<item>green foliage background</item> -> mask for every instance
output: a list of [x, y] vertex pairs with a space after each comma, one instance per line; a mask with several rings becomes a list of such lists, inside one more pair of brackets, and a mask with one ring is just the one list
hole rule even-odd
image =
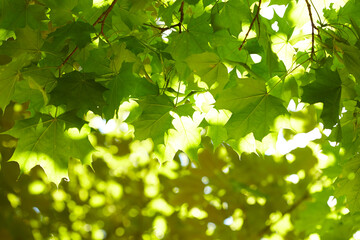
[[[109, 1], [75, 0], [2, 0], [0, 6], [0, 223], [0, 239], [292, 239], [360, 239], [359, 167], [359, 129], [360, 30], [360, 1], [262, 0], [183, 0], [117, 0]], [[318, 134], [306, 142], [289, 147], [294, 141], [312, 134]]]

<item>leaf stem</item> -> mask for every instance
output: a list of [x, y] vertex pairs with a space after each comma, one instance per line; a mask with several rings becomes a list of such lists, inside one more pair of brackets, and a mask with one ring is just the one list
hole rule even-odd
[[254, 17], [255, 18], [253, 18], [248, 30], [242, 43], [240, 47], [239, 46], [239, 51], [241, 51], [243, 46], [246, 42], [248, 36], [256, 20], [257, 19], [258, 19], [260, 11], [261, 5], [262, 0], [259, 0], [259, 3], [257, 11]]

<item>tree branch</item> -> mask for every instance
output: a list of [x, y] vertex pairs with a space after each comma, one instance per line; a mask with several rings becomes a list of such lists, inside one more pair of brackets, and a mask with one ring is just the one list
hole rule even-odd
[[184, 0], [181, 4], [180, 8], [179, 9], [180, 15], [180, 19], [178, 23], [176, 24], [174, 24], [168, 27], [161, 27], [150, 24], [146, 24], [146, 22], [144, 25], [152, 27], [161, 31], [161, 33], [167, 30], [177, 27], [179, 27], [179, 33], [183, 32], [182, 31], [181, 26], [182, 28], [182, 24], [184, 17], [183, 6], [184, 8]]
[[[103, 30], [106, 18], [113, 8], [117, 1], [118, 0], [114, 0], [110, 6], [105, 10], [93, 24], [93, 26], [95, 26], [99, 23], [101, 23], [101, 30], [99, 35], [103, 35], [105, 37]], [[78, 46], [76, 46], [73, 51], [69, 54], [58, 68], [60, 70], [68, 61], [78, 49]]]
[[103, 12], [99, 18], [94, 22], [93, 26], [98, 25], [96, 24], [101, 23], [101, 29], [100, 34], [104, 36], [103, 30], [105, 22], [106, 19], [109, 13], [110, 13], [117, 1], [118, 0], [114, 0], [110, 6], [109, 6], [107, 10]]
[[261, 5], [262, 0], [259, 0], [259, 3], [257, 11], [250, 25], [248, 30], [242, 43], [240, 47], [239, 46], [239, 51], [241, 51], [243, 46], [246, 42], [248, 36], [256, 20], [257, 19], [258, 19], [260, 11]]
[[312, 38], [311, 55], [311, 59], [313, 60], [314, 55], [315, 51], [314, 50], [315, 38], [314, 29], [318, 29], [317, 28], [314, 23], [312, 15], [311, 6], [309, 2], [309, 0], [305, 0], [307, 5], [309, 15], [312, 27]]
[[310, 0], [311, 4], [313, 7], [317, 15], [320, 25], [322, 25], [322, 23], [320, 15], [317, 10], [312, 0]]
[[179, 10], [180, 14], [180, 20], [178, 24], [179, 28], [179, 33], [183, 32], [182, 31], [182, 30], [181, 28], [184, 17], [183, 6], [184, 8], [184, 0], [181, 4], [181, 6]]

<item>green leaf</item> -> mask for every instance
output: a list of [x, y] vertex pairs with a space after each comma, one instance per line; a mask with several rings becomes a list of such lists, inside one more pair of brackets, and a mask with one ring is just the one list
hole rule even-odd
[[30, 87], [37, 89], [41, 89], [46, 92], [49, 92], [55, 87], [56, 83], [56, 78], [50, 69], [45, 68], [41, 68], [34, 66], [29, 66], [31, 67], [23, 68], [21, 72], [22, 74], [22, 78], [29, 81]]
[[[128, 43], [124, 41], [125, 42], [115, 43], [112, 47], [112, 54], [110, 64], [111, 68], [113, 72], [118, 73], [120, 70], [123, 63], [124, 62], [135, 62], [137, 59], [135, 55], [132, 51], [129, 51], [126, 47]], [[127, 66], [126, 69], [130, 67], [128, 66]]]
[[201, 53], [211, 49], [210, 48], [207, 42], [211, 41], [212, 35], [211, 36], [212, 31], [209, 25], [209, 15], [205, 13], [197, 18], [192, 18], [188, 24], [187, 31], [180, 33], [173, 33], [169, 36], [170, 42], [169, 46], [166, 50], [171, 54], [173, 58], [180, 61], [185, 59], [192, 54]]
[[62, 1], [52, 0], [40, 0], [43, 2], [51, 9], [50, 13], [49, 13], [51, 21], [55, 26], [59, 26], [64, 25], [69, 22], [73, 20], [72, 12], [73, 8], [77, 5], [78, 1], [79, 0], [66, 0]]
[[313, 104], [319, 102], [323, 102], [323, 110], [321, 116], [324, 123], [325, 128], [331, 128], [338, 122], [339, 118], [340, 105], [341, 89], [341, 81], [338, 73], [332, 71], [325, 67], [316, 70], [315, 71], [316, 80], [313, 82], [303, 87], [303, 91], [302, 100], [309, 103]]
[[48, 39], [44, 47], [48, 49], [60, 51], [66, 45], [70, 42], [74, 42], [75, 45], [80, 48], [84, 48], [87, 44], [91, 42], [90, 34], [96, 32], [93, 26], [87, 23], [78, 21], [77, 22], [73, 22], [66, 25], [62, 27], [56, 29], [56, 31], [48, 35]]
[[10, 56], [6, 55], [0, 55], [0, 65], [5, 65], [11, 62], [12, 60], [12, 58]]
[[338, 13], [338, 17], [339, 21], [343, 23], [352, 22], [356, 23], [357, 27], [358, 26], [360, 25], [360, 21], [358, 17], [358, 15], [360, 8], [360, 4], [357, 0], [353, 0], [347, 2], [344, 7], [341, 8]]
[[90, 73], [95, 73], [99, 75], [103, 75], [112, 73], [111, 64], [110, 66], [110, 61], [107, 51], [108, 53], [108, 48], [99, 47], [91, 50], [88, 52], [88, 56], [87, 56], [83, 58], [81, 57], [78, 61], [83, 70], [82, 71]]
[[253, 132], [256, 139], [260, 140], [269, 133], [269, 130], [272, 126], [276, 117], [287, 113], [286, 109], [283, 105], [280, 99], [270, 95], [267, 93], [265, 84], [262, 80], [248, 79], [240, 79], [236, 87], [226, 89], [220, 93], [215, 105], [219, 109], [228, 109], [233, 113], [227, 124], [225, 126], [227, 130], [229, 138], [238, 139], [247, 135], [248, 133]]
[[35, 58], [39, 58], [41, 55], [41, 48], [43, 44], [43, 40], [42, 40], [40, 31], [33, 30], [27, 27], [26, 28], [16, 29], [15, 34], [17, 39], [9, 39], [3, 43], [0, 47], [0, 54], [5, 54], [12, 57], [18, 57], [25, 53]]
[[248, 8], [246, 3], [241, 1], [234, 0], [230, 0], [226, 2], [217, 3], [212, 9], [211, 22], [213, 27], [216, 31], [220, 29], [228, 29], [230, 33], [235, 36], [238, 36], [242, 29], [242, 22], [247, 21], [250, 16], [249, 8]]
[[164, 142], [164, 136], [168, 129], [172, 127], [171, 123], [173, 118], [170, 114], [170, 112], [175, 106], [169, 101], [168, 96], [162, 95], [160, 96], [149, 96], [140, 101], [139, 102], [142, 112], [140, 116], [133, 124], [135, 128], [135, 138], [140, 140], [144, 140], [150, 137], [153, 141], [155, 146]]
[[207, 135], [211, 138], [213, 145], [215, 149], [223, 142], [225, 142], [228, 138], [227, 132], [224, 126], [229, 119], [230, 118], [230, 114], [224, 111], [218, 111], [214, 109], [210, 109], [207, 113], [205, 117], [206, 121], [210, 124], [207, 129]]
[[58, 79], [56, 87], [52, 90], [50, 99], [50, 103], [57, 106], [64, 104], [66, 105], [68, 110], [73, 109], [79, 109], [86, 113], [89, 109], [95, 113], [101, 114], [105, 101], [103, 98], [103, 93], [107, 89], [95, 81], [95, 76], [92, 74], [74, 71], [64, 75], [59, 79]]
[[226, 130], [223, 126], [216, 125], [212, 125], [208, 127], [207, 134], [211, 139], [215, 148], [219, 146], [220, 144], [228, 139], [227, 131]]
[[[33, 114], [37, 112], [44, 106], [48, 99], [45, 93], [35, 85], [32, 84], [34, 83], [28, 80], [25, 80], [18, 82], [15, 87], [15, 90], [13, 95], [12, 100], [18, 103], [24, 103], [29, 101], [29, 105], [27, 109], [29, 111]], [[31, 85], [36, 88], [33, 88], [29, 85]]]
[[200, 147], [201, 139], [201, 128], [199, 128], [197, 123], [190, 117], [184, 117], [186, 116], [180, 117], [175, 115], [175, 117], [172, 124], [176, 130], [172, 129], [169, 130], [168, 137], [169, 139], [175, 138], [170, 145], [175, 144], [174, 149], [181, 150], [185, 152], [191, 160], [197, 162], [198, 160], [198, 156], [197, 152]]
[[40, 165], [44, 170], [50, 180], [57, 184], [59, 184], [62, 178], [68, 178], [68, 163], [71, 158], [76, 158], [81, 160], [85, 164], [89, 164], [90, 160], [86, 157], [94, 149], [87, 138], [87, 135], [76, 138], [72, 137], [70, 133], [65, 131], [65, 126], [66, 122], [60, 118], [62, 116], [56, 115], [52, 117], [47, 115], [37, 115], [34, 117], [29, 119], [17, 121], [14, 127], [6, 133], [19, 139], [17, 145], [15, 152], [10, 160], [18, 162], [20, 166], [21, 171], [27, 173], [36, 165]]
[[28, 109], [33, 115], [41, 109], [44, 105], [48, 103], [49, 99], [48, 93], [53, 89], [56, 84], [56, 78], [49, 69], [45, 69], [33, 66], [21, 69], [21, 76], [22, 80], [16, 83], [15, 90], [12, 100], [19, 103], [24, 103], [29, 101]]
[[227, 70], [224, 64], [221, 63], [219, 58], [216, 54], [208, 52], [198, 54], [194, 54], [190, 56], [186, 59], [187, 64], [188, 64], [190, 69], [194, 71], [194, 73], [200, 76], [202, 80], [208, 85], [209, 89], [215, 89], [213, 88], [221, 89], [225, 86], [229, 79]]
[[159, 16], [161, 16], [166, 25], [171, 26], [173, 22], [173, 14], [178, 14], [179, 9], [182, 1], [178, 0], [172, 4], [167, 7], [164, 7], [164, 5], [161, 5], [159, 8]]
[[199, 1], [200, 0], [185, 0], [186, 2], [192, 5], [196, 5]]
[[285, 5], [289, 3], [289, 0], [271, 0], [270, 4], [268, 5]]
[[1, 6], [0, 23], [0, 28], [10, 29], [23, 28], [27, 25], [34, 29], [40, 28], [44, 23], [43, 21], [47, 19], [46, 14], [46, 8], [38, 3], [32, 4], [28, 1], [18, 0], [13, 0], [11, 1], [5, 0], [0, 1]]
[[116, 114], [121, 103], [131, 98], [137, 98], [149, 95], [154, 95], [158, 93], [158, 89], [157, 86], [149, 82], [145, 78], [141, 78], [133, 73], [133, 64], [129, 63], [123, 63], [120, 72], [109, 82], [107, 86], [110, 90], [106, 91], [104, 94], [107, 104], [104, 109], [104, 114], [107, 119], [113, 118], [115, 113]]
[[285, 17], [281, 18], [274, 10], [274, 16], [271, 20], [271, 22], [272, 24], [276, 22], [279, 24], [277, 24], [279, 28], [278, 32], [280, 33], [284, 33], [287, 37], [287, 39], [290, 39], [292, 35], [295, 28], [295, 27], [293, 23], [290, 19], [284, 18]]
[[267, 81], [266, 83], [268, 91], [271, 95], [281, 99], [284, 100], [284, 105], [287, 106], [290, 100], [295, 97], [298, 97], [299, 93], [299, 88], [297, 83], [295, 77], [294, 77], [290, 75], [282, 79], [276, 76]]
[[[283, 62], [279, 60], [278, 55], [273, 51], [273, 47], [278, 47], [280, 52], [284, 49], [289, 48], [288, 40], [284, 34], [278, 34], [272, 35], [273, 29], [268, 30], [268, 27], [265, 23], [260, 25], [259, 39], [252, 39], [256, 43], [251, 45], [253, 46], [251, 50], [255, 53], [260, 55], [262, 58], [262, 62], [252, 65], [252, 71], [259, 75], [265, 79], [271, 78], [277, 75], [280, 76], [287, 73], [287, 70]], [[256, 45], [258, 45], [261, 47], [256, 49]], [[272, 40], [276, 39], [277, 41], [276, 43]], [[289, 58], [291, 57], [288, 53], [287, 57]], [[248, 45], [245, 45], [246, 50]]]
[[241, 45], [242, 41], [241, 41], [236, 37], [231, 36], [227, 31], [223, 30], [218, 30], [213, 36], [213, 38], [211, 44], [216, 50], [222, 60], [245, 63], [249, 58], [248, 50], [247, 52], [244, 48], [242, 51], [239, 51], [239, 46]]
[[333, 8], [334, 3], [330, 3], [329, 8], [323, 9], [324, 15], [324, 16], [327, 20], [327, 21], [331, 23], [332, 22], [336, 22], [338, 17], [337, 14], [336, 9]]
[[335, 183], [335, 196], [338, 197], [342, 196], [346, 196], [346, 200], [348, 205], [348, 208], [352, 211], [360, 211], [360, 206], [359, 195], [360, 191], [359, 187], [360, 181], [360, 159], [358, 155], [356, 155], [345, 164], [340, 178], [337, 179]]
[[353, 74], [357, 81], [360, 81], [360, 68], [358, 67], [360, 63], [360, 51], [357, 47], [346, 44], [339, 42], [335, 42], [335, 47], [336, 47], [342, 50], [344, 64], [349, 73]]
[[25, 66], [29, 64], [29, 56], [25, 54], [21, 56], [21, 57], [13, 59], [9, 64], [0, 66], [0, 108], [5, 111], [5, 108], [9, 103], [13, 96], [15, 89], [16, 84], [21, 78], [21, 74], [20, 69]]

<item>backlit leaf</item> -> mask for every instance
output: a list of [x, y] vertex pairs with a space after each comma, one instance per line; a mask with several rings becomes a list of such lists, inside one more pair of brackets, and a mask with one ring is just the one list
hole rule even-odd
[[29, 119], [18, 121], [14, 127], [6, 133], [18, 138], [19, 138], [16, 150], [11, 160], [19, 163], [22, 172], [29, 172], [34, 166], [39, 165], [43, 168], [49, 179], [57, 184], [59, 184], [62, 178], [68, 178], [68, 173], [67, 169], [70, 158], [78, 158], [85, 164], [89, 164], [89, 161], [86, 156], [94, 149], [88, 140], [86, 135], [78, 139], [72, 138], [70, 134], [65, 131], [65, 121], [59, 118], [60, 116], [56, 115], [52, 117], [47, 115], [38, 115]]

